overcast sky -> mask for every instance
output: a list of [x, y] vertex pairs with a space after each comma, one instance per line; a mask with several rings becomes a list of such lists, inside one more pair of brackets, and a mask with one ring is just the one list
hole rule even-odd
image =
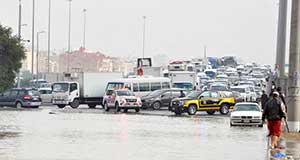
[[[99, 51], [112, 56], [142, 56], [142, 42], [143, 16], [147, 16], [146, 25], [146, 39], [145, 52], [146, 56], [151, 56], [159, 54], [165, 54], [172, 58], [176, 58], [203, 57], [203, 46], [207, 44], [208, 52], [208, 56], [212, 56], [235, 55], [249, 61], [253, 61], [264, 63], [274, 64], [275, 56], [278, 9], [278, 0], [72, 0], [72, 9], [71, 48], [75, 49], [82, 45], [83, 29], [83, 9], [87, 8], [87, 19], [86, 48], [95, 51]], [[52, 0], [52, 20], [51, 49], [59, 51], [67, 48], [68, 28], [68, 0]], [[15, 33], [17, 33], [18, 18], [18, 0], [0, 0], [0, 24], [12, 27]], [[36, 0], [36, 31], [47, 30], [48, 16], [48, 0]], [[22, 14], [22, 22], [28, 26], [23, 27], [22, 32], [23, 39], [31, 39], [31, 30], [32, 0], [22, 0], [23, 7]], [[47, 49], [47, 34], [43, 34], [40, 39], [40, 44], [42, 49]]]

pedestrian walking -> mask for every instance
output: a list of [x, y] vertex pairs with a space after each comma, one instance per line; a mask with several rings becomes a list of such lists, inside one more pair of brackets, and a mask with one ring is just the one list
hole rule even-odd
[[180, 92], [180, 94], [179, 98], [181, 98], [185, 97], [185, 95], [182, 89]]
[[261, 100], [262, 109], [264, 109], [267, 102], [269, 98], [265, 91], [263, 89], [262, 93]]
[[287, 111], [287, 107], [285, 99], [285, 95], [282, 91], [282, 89], [283, 88], [279, 87], [278, 86], [277, 91], [279, 94], [280, 99], [281, 99], [285, 106], [286, 107], [286, 111]]
[[265, 119], [269, 120], [267, 121], [269, 133], [268, 137], [269, 136], [271, 136], [271, 147], [272, 149], [277, 147], [278, 145], [278, 140], [281, 135], [281, 122], [282, 118], [285, 118], [286, 120], [286, 115], [284, 103], [281, 100], [277, 91], [274, 91], [272, 94], [272, 99], [269, 100], [266, 104], [264, 109], [263, 114], [262, 120], [265, 121]]

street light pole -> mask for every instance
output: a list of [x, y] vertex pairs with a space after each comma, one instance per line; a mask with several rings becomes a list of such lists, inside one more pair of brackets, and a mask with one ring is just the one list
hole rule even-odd
[[36, 72], [37, 76], [36, 80], [40, 79], [39, 78], [39, 36], [41, 33], [45, 33], [45, 31], [40, 31], [39, 33], [38, 31], [36, 37], [37, 35], [36, 39], [37, 37], [37, 41], [36, 56]]
[[[22, 25], [21, 22], [22, 24], [21, 20], [22, 16], [21, 18], [21, 12], [22, 14], [21, 9], [22, 9], [21, 0], [19, 0], [19, 15], [18, 30], [18, 37], [20, 44], [21, 42], [21, 27]], [[20, 88], [20, 70], [17, 75], [17, 88]]]
[[48, 67], [47, 70], [49, 74], [50, 72], [50, 39], [51, 33], [50, 35], [51, 31], [50, 33], [51, 27], [50, 29], [51, 25], [50, 26], [51, 22], [51, 0], [49, 0], [49, 4], [48, 17], [48, 54], [47, 63]]
[[35, 19], [35, 0], [31, 1], [33, 2], [33, 4], [32, 8], [33, 6], [32, 11], [32, 67], [31, 65], [32, 76], [34, 73], [34, 38], [35, 30], [34, 32], [35, 21], [34, 23]]
[[142, 55], [143, 53], [142, 57], [144, 60], [145, 50], [145, 36], [146, 22], [146, 16], [143, 16], [143, 38], [142, 51]]
[[293, 0], [292, 3], [291, 28], [290, 33], [290, 45], [289, 66], [288, 87], [288, 123], [290, 131], [297, 132], [300, 130], [300, 49], [299, 51], [300, 43], [300, 33], [299, 35], [300, 29], [300, 1], [296, 0]]
[[70, 62], [70, 57], [69, 59], [70, 55], [70, 46], [71, 32], [71, 4], [72, 0], [68, 0], [69, 2], [69, 24], [68, 39], [68, 53], [67, 62], [68, 60], [67, 65], [67, 72], [69, 72]]
[[82, 44], [83, 49], [85, 49], [85, 45], [86, 31], [86, 11], [88, 10], [84, 9], [83, 8], [83, 12], [84, 16], [83, 14], [84, 18], [83, 31], [83, 46]]
[[285, 70], [286, 44], [286, 35], [287, 17], [287, 0], [280, 0], [279, 5], [278, 27], [277, 34], [277, 43], [276, 60], [276, 64], [279, 68], [278, 69], [279, 73], [278, 74], [278, 78], [276, 83], [278, 87], [279, 86], [282, 87], [286, 95], [286, 88], [287, 90], [285, 79], [286, 81]]
[[21, 11], [22, 7], [21, 4], [21, 0], [19, 0], [19, 16], [18, 29], [18, 37], [20, 42], [21, 40], [21, 27], [22, 25], [21, 22], [22, 24], [21, 20], [22, 16], [21, 18]]

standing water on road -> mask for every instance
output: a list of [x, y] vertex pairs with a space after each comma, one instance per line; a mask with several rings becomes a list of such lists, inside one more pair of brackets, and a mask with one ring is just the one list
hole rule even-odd
[[266, 146], [267, 141], [265, 128], [245, 127], [229, 127], [229, 117], [216, 115], [212, 116], [202, 115], [198, 115], [193, 117], [185, 116], [180, 117], [170, 116], [156, 116], [137, 114], [105, 114], [100, 109], [94, 113], [77, 113], [59, 112], [56, 114], [48, 114], [48, 111], [43, 110], [15, 111], [5, 110], [0, 112], [0, 159], [36, 160], [69, 159], [75, 160], [92, 159], [110, 159], [151, 160], [155, 159], [164, 160], [197, 160], [201, 159], [210, 160], [224, 159], [229, 160], [241, 160], [239, 159], [259, 160], [266, 159]]

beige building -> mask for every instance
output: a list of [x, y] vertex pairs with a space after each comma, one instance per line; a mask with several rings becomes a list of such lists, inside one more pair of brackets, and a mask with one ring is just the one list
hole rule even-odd
[[[47, 51], [40, 51], [39, 54], [39, 58], [38, 56], [39, 62], [38, 66], [39, 71], [44, 73], [48, 72], [48, 54]], [[31, 50], [27, 50], [25, 53], [26, 58], [22, 61], [22, 66], [21, 71], [30, 71], [31, 73], [32, 67], [32, 54]], [[49, 62], [50, 69], [49, 71], [52, 72], [58, 72], [58, 66], [57, 59], [58, 59], [55, 53], [52, 53], [51, 57], [50, 55], [50, 64]], [[34, 64], [33, 71], [35, 75], [37, 71], [37, 60], [36, 62], [37, 56], [35, 51], [34, 56], [34, 61], [33, 66]]]

